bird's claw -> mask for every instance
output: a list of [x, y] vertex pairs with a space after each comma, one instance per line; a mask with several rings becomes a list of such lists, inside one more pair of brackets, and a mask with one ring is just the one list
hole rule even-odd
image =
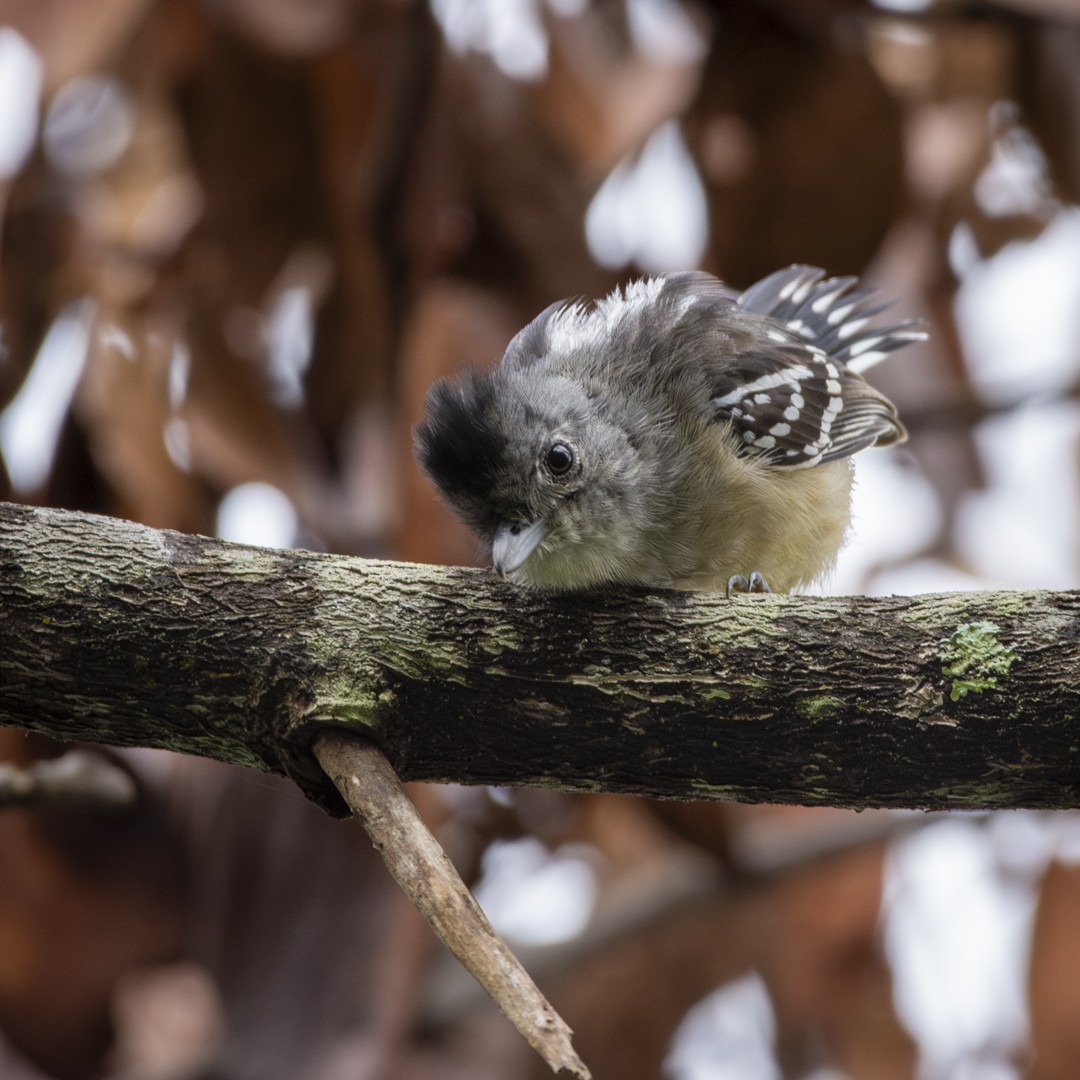
[[762, 574], [755, 570], [750, 573], [748, 577], [740, 574], [732, 575], [728, 580], [726, 588], [726, 594], [729, 599], [733, 593], [771, 593], [772, 591]]

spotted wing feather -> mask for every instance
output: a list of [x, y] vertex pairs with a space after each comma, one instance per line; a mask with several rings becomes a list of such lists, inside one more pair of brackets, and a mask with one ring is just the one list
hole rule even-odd
[[882, 308], [870, 306], [871, 293], [851, 291], [855, 278], [824, 279], [822, 270], [797, 265], [766, 278], [735, 299], [715, 280], [699, 273], [670, 278], [672, 290], [688, 297], [686, 313], [707, 311], [726, 335], [725, 355], [711, 365], [712, 405], [716, 421], [730, 424], [743, 451], [778, 467], [805, 468], [851, 455], [867, 447], [902, 441], [907, 436], [892, 403], [868, 384], [847, 360], [873, 352], [882, 355], [924, 335], [916, 323], [903, 323], [884, 329], [871, 327], [867, 321]]
[[735, 386], [723, 379], [713, 402], [717, 420], [730, 422], [745, 452], [759, 455], [775, 466], [807, 467], [851, 455], [866, 447], [901, 441], [905, 434], [892, 404], [857, 375], [819, 351], [795, 344], [756, 352], [744, 358], [755, 366], [754, 377]]
[[769, 275], [742, 293], [738, 299], [740, 308], [768, 316], [856, 372], [862, 373], [892, 351], [912, 342], [925, 339], [926, 333], [921, 320], [904, 320], [888, 326], [875, 325], [874, 318], [889, 306], [877, 302], [875, 290], [855, 289], [859, 279], [852, 277], [825, 278], [823, 269], [811, 266], [796, 265]]

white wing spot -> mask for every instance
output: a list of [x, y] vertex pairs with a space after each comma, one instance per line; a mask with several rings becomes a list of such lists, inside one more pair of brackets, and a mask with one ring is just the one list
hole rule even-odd
[[879, 335], [874, 337], [865, 339], [850, 346], [850, 354], [853, 356], [859, 356], [869, 350], [877, 347], [884, 339], [883, 335]]
[[857, 301], [846, 304], [831, 311], [827, 318], [829, 324], [834, 326], [843, 322], [855, 307]]
[[829, 309], [830, 306], [843, 290], [844, 286], [842, 286], [820, 296], [812, 305], [812, 310], [817, 314], [821, 314]]
[[786, 384], [796, 384], [802, 379], [810, 378], [812, 374], [811, 370], [803, 364], [764, 375], [748, 384], [738, 387], [722, 397], [713, 399], [714, 405], [721, 407], [732, 405], [759, 392], [767, 391]]
[[838, 335], [841, 340], [846, 339], [860, 330], [871, 320], [868, 316], [862, 318], [854, 319], [849, 322], [844, 323], [838, 330]]
[[875, 365], [885, 358], [889, 354], [885, 351], [879, 350], [873, 350], [852, 358], [851, 369], [859, 373]]

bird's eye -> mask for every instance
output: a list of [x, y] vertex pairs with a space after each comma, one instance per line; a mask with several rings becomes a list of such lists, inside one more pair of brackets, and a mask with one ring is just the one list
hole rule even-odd
[[553, 476], [560, 477], [567, 474], [573, 466], [575, 458], [572, 449], [563, 443], [555, 443], [548, 450], [545, 457], [545, 464]]

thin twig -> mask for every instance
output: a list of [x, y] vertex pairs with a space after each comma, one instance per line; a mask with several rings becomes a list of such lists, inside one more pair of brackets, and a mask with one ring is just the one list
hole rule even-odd
[[571, 1046], [572, 1033], [492, 927], [446, 855], [420, 817], [385, 755], [371, 742], [352, 733], [327, 731], [315, 739], [314, 754], [367, 832], [393, 876], [445, 944], [481, 984], [504, 1013], [556, 1073], [564, 1069], [582, 1080], [589, 1080], [591, 1074]]

